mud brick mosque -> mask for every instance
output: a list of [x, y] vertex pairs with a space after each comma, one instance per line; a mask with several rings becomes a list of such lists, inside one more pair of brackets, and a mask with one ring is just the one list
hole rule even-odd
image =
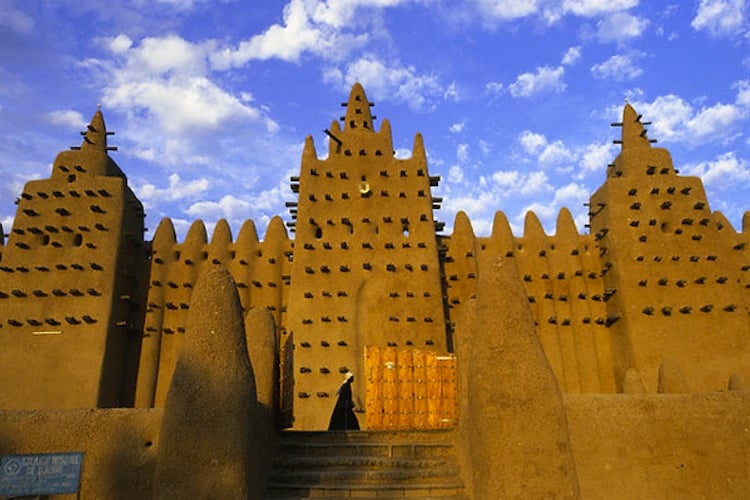
[[[589, 232], [579, 233], [567, 208], [559, 213], [555, 234], [547, 235], [533, 211], [527, 214], [522, 235], [513, 235], [504, 213], [497, 212], [490, 237], [475, 236], [467, 214], [459, 213], [448, 236], [434, 214], [442, 200], [431, 195], [441, 178], [429, 172], [422, 137], [417, 133], [409, 160], [394, 157], [390, 122], [376, 123], [363, 87], [355, 84], [347, 101], [345, 116], [328, 126], [328, 156], [320, 160], [311, 136], [305, 142], [299, 174], [290, 180], [299, 201], [288, 203], [291, 219], [273, 218], [261, 239], [253, 222], [247, 220], [234, 239], [227, 221], [219, 221], [209, 241], [204, 223], [195, 220], [181, 243], [169, 218], [161, 221], [151, 242], [144, 239], [143, 208], [112, 157], [102, 111], [96, 111], [80, 146], [57, 154], [49, 179], [28, 181], [19, 199], [15, 219], [0, 251], [0, 455], [83, 451], [78, 498], [285, 498], [377, 496], [436, 498], [747, 498], [750, 487], [750, 211], [737, 231], [720, 212], [711, 210], [700, 178], [678, 175], [668, 151], [655, 146], [635, 108], [626, 103], [619, 128], [621, 152], [606, 168], [606, 181], [589, 199]], [[326, 432], [340, 383], [347, 372], [354, 373], [353, 395], [361, 431]]]

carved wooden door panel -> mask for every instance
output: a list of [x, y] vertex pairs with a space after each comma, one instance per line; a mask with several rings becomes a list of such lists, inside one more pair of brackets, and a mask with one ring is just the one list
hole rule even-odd
[[445, 428], [455, 426], [458, 417], [456, 365], [455, 355], [412, 349], [385, 348], [372, 346], [365, 348], [366, 408], [366, 428], [370, 430], [396, 430]]

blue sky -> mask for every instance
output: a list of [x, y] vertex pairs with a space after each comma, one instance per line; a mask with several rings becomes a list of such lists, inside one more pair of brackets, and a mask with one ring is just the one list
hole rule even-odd
[[650, 121], [649, 136], [671, 151], [675, 167], [685, 174], [702, 176], [712, 209], [723, 211], [738, 231], [750, 190], [750, 9], [743, 0], [655, 1], [621, 0], [131, 0], [0, 0], [0, 221], [8, 233], [16, 207], [13, 203], [27, 180], [47, 177], [56, 152], [81, 143], [79, 134], [100, 104], [119, 151], [112, 153], [147, 210], [147, 226], [153, 230], [162, 217], [171, 217], [181, 235], [192, 221], [201, 217], [210, 229], [219, 218], [227, 218], [236, 236], [242, 221], [253, 218], [262, 236], [272, 215], [288, 217], [283, 202], [293, 200], [288, 178], [297, 175], [304, 136], [313, 135], [319, 156], [328, 151], [322, 130], [340, 116], [351, 85], [360, 80], [375, 105], [374, 114], [391, 122], [398, 157], [408, 157], [417, 131], [425, 137], [430, 173], [444, 179], [434, 193], [445, 200], [436, 218], [446, 221], [449, 234], [456, 211], [467, 211], [478, 234], [488, 234], [495, 211], [505, 211], [517, 235], [522, 232], [524, 213], [534, 210], [550, 233], [560, 207], [569, 207], [582, 231], [586, 218], [583, 204], [604, 179], [606, 166], [619, 151], [612, 143], [619, 132], [608, 125], [618, 119], [626, 98]]

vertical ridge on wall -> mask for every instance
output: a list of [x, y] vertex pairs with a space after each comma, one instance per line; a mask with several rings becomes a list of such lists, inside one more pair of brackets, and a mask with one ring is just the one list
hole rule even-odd
[[146, 312], [136, 388], [135, 406], [139, 408], [149, 408], [154, 406], [155, 391], [159, 368], [164, 313], [165, 295], [163, 285], [178, 258], [175, 252], [177, 241], [175, 230], [171, 219], [165, 217], [159, 224], [155, 232], [151, 245], [151, 261], [149, 281], [149, 289], [146, 302]]

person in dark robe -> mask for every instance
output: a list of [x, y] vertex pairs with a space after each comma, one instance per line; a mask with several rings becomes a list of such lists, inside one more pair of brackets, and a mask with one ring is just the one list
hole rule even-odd
[[354, 373], [348, 372], [345, 377], [344, 381], [339, 388], [337, 392], [338, 396], [330, 421], [328, 430], [360, 430], [359, 424], [353, 410], [355, 406], [352, 399], [352, 392], [351, 385], [354, 379]]

